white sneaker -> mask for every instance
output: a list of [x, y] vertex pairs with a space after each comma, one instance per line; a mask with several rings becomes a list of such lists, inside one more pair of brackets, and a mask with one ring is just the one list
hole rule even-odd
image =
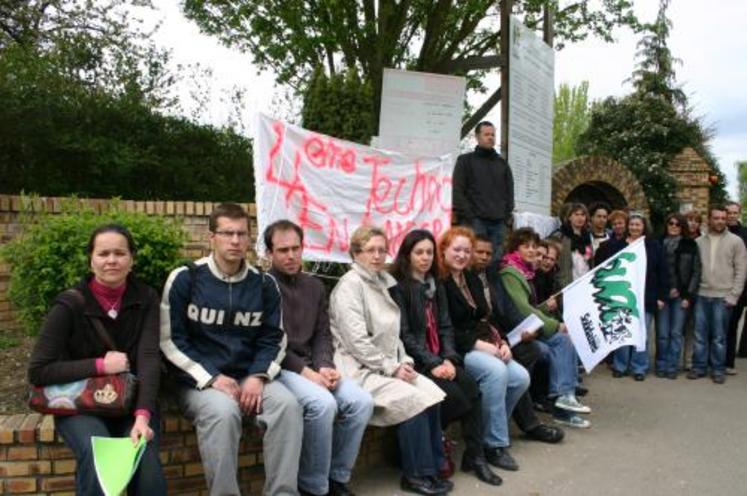
[[587, 429], [591, 427], [591, 423], [587, 420], [578, 415], [573, 414], [566, 417], [553, 417], [553, 421], [560, 424], [571, 427], [582, 429]]
[[581, 413], [586, 414], [591, 413], [591, 408], [582, 404], [578, 401], [574, 395], [568, 394], [566, 395], [562, 395], [557, 398], [555, 402], [555, 407], [565, 410], [570, 411], [577, 413]]

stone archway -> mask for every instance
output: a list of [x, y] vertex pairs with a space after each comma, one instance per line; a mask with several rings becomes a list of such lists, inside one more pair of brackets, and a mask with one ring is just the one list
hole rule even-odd
[[628, 209], [641, 212], [648, 217], [649, 207], [642, 186], [629, 170], [613, 159], [593, 156], [583, 156], [563, 163], [559, 165], [553, 175], [552, 182], [552, 213], [557, 216], [563, 204], [569, 202], [580, 202], [586, 204], [596, 201], [604, 201], [610, 204], [614, 209]]

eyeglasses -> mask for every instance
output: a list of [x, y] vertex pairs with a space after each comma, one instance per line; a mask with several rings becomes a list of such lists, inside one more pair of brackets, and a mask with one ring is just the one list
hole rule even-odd
[[385, 248], [375, 248], [371, 247], [373, 248], [369, 248], [362, 250], [362, 251], [368, 255], [386, 255], [387, 253], [387, 249]]
[[676, 221], [669, 221], [668, 224], [670, 226], [677, 227], [681, 227], [679, 223]]
[[239, 240], [243, 240], [248, 238], [248, 231], [215, 231], [214, 234], [222, 238], [227, 239], [232, 239], [237, 236]]

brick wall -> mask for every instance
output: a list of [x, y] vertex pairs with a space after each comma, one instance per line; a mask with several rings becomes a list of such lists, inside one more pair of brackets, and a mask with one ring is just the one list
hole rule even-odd
[[[208, 219], [210, 213], [216, 204], [207, 202], [165, 201], [141, 201], [121, 200], [118, 205], [126, 211], [176, 218], [180, 221], [188, 237], [183, 249], [184, 256], [194, 259], [200, 258], [209, 252], [208, 235]], [[22, 233], [21, 213], [26, 209], [24, 203], [30, 201], [19, 196], [0, 195], [0, 246]], [[0, 261], [0, 330], [15, 329], [20, 327], [15, 319], [15, 315], [7, 295], [10, 266]], [[43, 197], [34, 200], [30, 206], [34, 212], [47, 212], [58, 215], [62, 210], [63, 202], [71, 200], [60, 198]], [[80, 203], [93, 209], [98, 212], [105, 212], [111, 207], [112, 201], [100, 199], [79, 199]], [[253, 238], [257, 235], [256, 213], [255, 204], [244, 204], [250, 213], [251, 221], [250, 229]], [[255, 255], [252, 251], [250, 258]]]
[[[35, 494], [60, 496], [74, 494], [75, 461], [72, 453], [55, 433], [53, 416], [34, 414], [0, 416], [0, 494]], [[165, 415], [162, 421], [160, 456], [168, 486], [168, 494], [191, 495], [208, 495], [207, 491], [195, 433], [191, 423], [175, 414]], [[239, 458], [239, 477], [242, 493], [261, 494], [264, 481], [264, 468], [262, 464], [261, 430], [247, 422], [244, 429]], [[369, 427], [364, 437], [355, 470], [383, 463], [391, 463], [396, 447], [394, 429]]]
[[686, 146], [682, 152], [673, 158], [669, 166], [669, 170], [678, 185], [677, 198], [681, 205], [682, 210], [696, 209], [702, 213], [706, 213], [710, 199], [710, 176], [713, 172], [707, 162], [692, 148]]

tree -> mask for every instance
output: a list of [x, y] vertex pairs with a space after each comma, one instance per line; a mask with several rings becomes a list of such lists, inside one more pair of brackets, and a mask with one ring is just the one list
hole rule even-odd
[[[498, 68], [501, 64], [498, 49], [500, 34], [496, 21], [499, 15], [498, 4], [495, 0], [344, 0], [292, 0], [276, 1], [254, 0], [184, 0], [184, 13], [205, 32], [217, 36], [223, 43], [250, 53], [259, 68], [274, 70], [281, 84], [289, 84], [300, 92], [318, 68], [323, 67], [329, 76], [348, 68], [356, 68], [364, 81], [371, 84], [374, 110], [380, 108], [383, 68], [402, 68], [435, 73], [466, 75], [469, 79], [468, 87], [479, 92], [486, 91], [479, 78], [485, 70]], [[569, 41], [578, 41], [592, 34], [610, 41], [613, 27], [623, 25], [638, 28], [630, 0], [606, 0], [600, 4], [590, 0], [578, 0], [556, 12], [554, 26], [558, 47]], [[524, 14], [526, 25], [539, 27], [544, 7], [558, 7], [555, 0], [516, 0], [516, 13]], [[378, 111], [371, 115], [373, 129], [378, 129]]]
[[565, 83], [561, 84], [555, 97], [554, 106], [553, 137], [553, 165], [578, 156], [578, 138], [587, 128], [589, 124], [591, 108], [588, 98], [589, 81], [583, 81], [578, 87], [571, 87]]
[[[331, 76], [327, 76], [322, 69], [316, 70], [304, 94], [302, 117], [302, 123], [305, 128], [358, 143], [369, 143], [372, 137], [376, 132], [371, 125], [372, 121], [371, 116], [373, 112], [370, 84], [363, 82], [354, 68], [342, 73], [337, 73]], [[341, 111], [341, 109], [350, 109], [350, 111]]]
[[61, 196], [73, 194], [96, 197], [120, 196], [132, 199], [163, 199], [252, 201], [253, 193], [250, 141], [230, 130], [198, 125], [184, 118], [165, 116], [162, 111], [176, 102], [169, 95], [171, 85], [179, 75], [167, 69], [168, 54], [151, 43], [150, 34], [138, 31], [126, 8], [130, 4], [149, 6], [149, 2], [114, 0], [90, 2], [67, 0], [40, 2], [29, 0], [0, 1], [0, 107], [0, 192], [17, 194], [22, 191]]
[[693, 147], [713, 168], [719, 182], [711, 188], [711, 201], [725, 200], [724, 178], [708, 145], [712, 132], [700, 120], [691, 116], [684, 93], [677, 85], [673, 67], [673, 59], [667, 45], [667, 38], [671, 25], [665, 14], [669, 0], [661, 0], [656, 22], [646, 28], [648, 34], [639, 42], [638, 63], [632, 79], [635, 92], [622, 98], [608, 98], [593, 106], [589, 126], [579, 138], [579, 150], [584, 153], [608, 156], [614, 158], [632, 171], [642, 185], [651, 208], [651, 220], [654, 225], [660, 226], [667, 213], [677, 210], [676, 191], [677, 186], [667, 167], [674, 156], [687, 146]]

